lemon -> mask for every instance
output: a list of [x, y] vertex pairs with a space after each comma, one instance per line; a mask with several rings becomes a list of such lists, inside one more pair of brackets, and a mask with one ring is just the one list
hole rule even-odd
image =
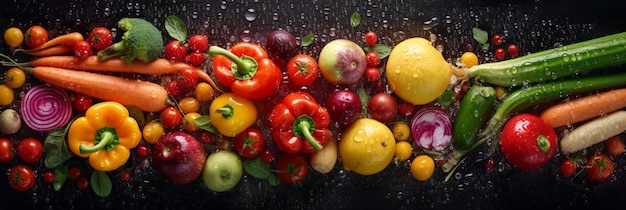
[[438, 98], [446, 89], [450, 81], [451, 74], [449, 65], [438, 50], [432, 46], [431, 42], [423, 38], [411, 38], [401, 42], [393, 48], [388, 58], [386, 69], [386, 77], [394, 93], [404, 100], [416, 105], [421, 105], [429, 103]]
[[343, 165], [344, 170], [354, 172], [363, 175], [370, 175], [375, 174], [385, 169], [389, 164], [393, 158], [395, 153], [395, 140], [392, 132], [386, 125], [376, 120], [367, 118], [363, 118], [356, 121], [347, 128], [342, 134], [341, 140], [339, 142], [339, 152]]

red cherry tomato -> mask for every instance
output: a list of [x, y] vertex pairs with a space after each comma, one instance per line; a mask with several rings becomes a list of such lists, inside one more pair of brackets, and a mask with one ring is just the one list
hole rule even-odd
[[195, 35], [191, 37], [190, 36], [188, 43], [189, 48], [194, 52], [204, 52], [208, 47], [208, 39], [206, 36], [202, 35]]
[[497, 46], [501, 45], [503, 42], [503, 37], [502, 39], [501, 35], [497, 34], [494, 34], [492, 37], [492, 43]]
[[0, 162], [4, 163], [9, 162], [12, 160], [13, 160], [14, 154], [13, 152], [14, 148], [13, 142], [10, 139], [6, 138], [0, 138]]
[[130, 170], [122, 170], [119, 174], [120, 180], [124, 182], [129, 181], [131, 177], [131, 173]]
[[73, 166], [69, 169], [68, 173], [68, 177], [73, 180], [75, 180], [80, 177], [82, 173], [80, 168], [77, 166]]
[[540, 118], [531, 114], [523, 113], [514, 116], [505, 123], [500, 138], [500, 153], [514, 166], [524, 170], [532, 170], [540, 167], [554, 157], [558, 146], [556, 134], [552, 127], [547, 124]]
[[26, 165], [14, 165], [10, 170], [8, 176], [8, 180], [9, 184], [14, 190], [22, 192], [30, 189], [34, 186], [35, 182], [35, 176], [34, 172], [32, 168]]
[[92, 55], [92, 48], [89, 42], [82, 40], [84, 41], [80, 41], [74, 45], [74, 55], [81, 59], [84, 59]]
[[367, 67], [377, 67], [380, 63], [380, 59], [379, 55], [375, 52], [369, 52], [367, 53], [366, 54], [366, 59]]
[[270, 164], [276, 160], [276, 156], [274, 152], [272, 150], [266, 149], [265, 149], [259, 156], [262, 161], [266, 164]]
[[602, 153], [598, 153], [600, 154], [591, 155], [588, 159], [585, 165], [586, 166], [585, 171], [587, 178], [592, 181], [597, 182], [602, 182], [608, 180], [614, 172], [614, 165], [612, 160], [606, 155]]
[[504, 60], [506, 55], [506, 53], [504, 49], [502, 48], [498, 48], [495, 50], [495, 54], [494, 54], [496, 59], [499, 60]]
[[204, 144], [205, 144], [209, 145], [213, 143], [213, 134], [210, 133], [210, 132], [203, 130], [200, 132], [200, 136], [199, 140]]
[[54, 172], [50, 170], [47, 170], [43, 172], [42, 175], [44, 182], [48, 183], [49, 184], [55, 183], [54, 182], [56, 178], [56, 176]]
[[310, 56], [305, 54], [298, 54], [290, 59], [287, 64], [287, 70], [288, 76], [293, 83], [300, 85], [308, 85], [313, 83], [317, 79], [319, 70], [318, 64], [316, 60]]
[[366, 33], [364, 37], [365, 41], [368, 46], [373, 46], [378, 43], [377, 42], [378, 37], [376, 33], [372, 31], [370, 31]]
[[286, 183], [293, 184], [297, 184], [303, 181], [307, 176], [309, 172], [309, 163], [306, 157], [301, 153], [286, 153], [278, 158], [276, 165], [276, 169], [278, 178], [282, 181]]
[[203, 53], [196, 51], [194, 52], [193, 52], [188, 55], [187, 54], [187, 59], [188, 63], [189, 63], [195, 66], [199, 66], [200, 65], [204, 62], [205, 58]]
[[165, 57], [170, 60], [175, 61], [184, 61], [185, 58], [187, 54], [187, 49], [184, 45], [180, 45], [180, 43], [177, 39], [168, 43], [165, 48]]
[[398, 108], [397, 102], [394, 97], [387, 93], [377, 93], [369, 99], [368, 106], [368, 110], [372, 117], [372, 118], [382, 122], [389, 122], [393, 120], [397, 116]]
[[38, 161], [43, 155], [43, 147], [42, 143], [38, 140], [34, 138], [26, 138], [22, 140], [18, 143], [17, 150], [17, 154], [19, 158], [25, 162], [29, 163], [33, 163]]
[[173, 80], [175, 81], [170, 81], [166, 86], [167, 91], [173, 96], [176, 97], [182, 95], [184, 91], [184, 89], [182, 85], [182, 81], [181, 83], [180, 80]]
[[489, 158], [485, 163], [485, 166], [484, 166], [487, 171], [492, 170], [495, 165], [495, 162], [493, 158]]
[[608, 139], [604, 142], [605, 147], [608, 154], [616, 156], [619, 155], [623, 154], [625, 150], [625, 146], [624, 144], [619, 136], [615, 136]]
[[166, 108], [161, 112], [161, 121], [163, 126], [170, 129], [173, 129], [182, 125], [183, 117], [181, 113], [174, 107], [170, 106]]
[[89, 96], [88, 96], [81, 94], [77, 93], [73, 95], [72, 102], [74, 109], [75, 109], [81, 112], [85, 112], [91, 106], [93, 102], [93, 99]]
[[265, 140], [263, 134], [258, 130], [253, 128], [249, 128], [235, 136], [233, 140], [233, 144], [234, 148], [239, 155], [245, 158], [253, 158], [259, 156], [265, 148]]
[[193, 69], [183, 69], [179, 74], [179, 81], [183, 82], [181, 83], [182, 87], [187, 89], [194, 88], [198, 82], [198, 76], [197, 72]]
[[507, 48], [507, 53], [508, 51], [509, 56], [513, 57], [513, 58], [518, 56], [519, 54], [519, 48], [514, 44], [509, 44]]
[[571, 177], [575, 175], [577, 170], [577, 166], [575, 162], [574, 161], [570, 159], [567, 159], [560, 163], [560, 172], [563, 176], [567, 177]]
[[108, 28], [102, 27], [96, 27], [92, 29], [88, 35], [87, 40], [92, 48], [98, 51], [106, 48], [112, 45], [113, 41], [113, 36], [111, 32]]
[[415, 107], [413, 104], [406, 102], [402, 102], [398, 107], [398, 113], [400, 116], [407, 117], [412, 117], [415, 112]]
[[32, 26], [28, 29], [27, 30], [24, 36], [26, 45], [30, 47], [30, 48], [34, 48], [39, 46], [43, 44], [47, 41], [48, 41], [48, 34], [46, 30], [42, 27], [38, 25], [33, 25], [35, 26]]
[[140, 158], [144, 158], [148, 157], [148, 156], [150, 153], [150, 149], [145, 145], [140, 145], [136, 147], [136, 150], [137, 154]]
[[86, 177], [82, 176], [76, 181], [76, 185], [79, 190], [85, 190], [89, 185], [89, 179]]
[[374, 67], [368, 67], [365, 72], [365, 77], [367, 82], [375, 82], [379, 81], [380, 77], [380, 71], [378, 68]]

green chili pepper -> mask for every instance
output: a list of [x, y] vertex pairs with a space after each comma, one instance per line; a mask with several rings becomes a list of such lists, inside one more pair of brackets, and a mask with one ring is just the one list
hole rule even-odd
[[470, 87], [469, 91], [465, 94], [461, 100], [460, 105], [453, 122], [452, 134], [453, 144], [455, 151], [467, 151], [471, 149], [478, 139], [478, 131], [484, 126], [488, 119], [494, 108], [495, 96], [495, 91], [493, 87], [489, 86], [483, 86], [475, 84]]

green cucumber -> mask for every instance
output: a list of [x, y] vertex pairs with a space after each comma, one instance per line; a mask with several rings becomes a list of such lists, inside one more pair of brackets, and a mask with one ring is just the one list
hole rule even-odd
[[453, 122], [452, 134], [453, 144], [455, 151], [467, 151], [471, 149], [478, 139], [478, 132], [485, 124], [494, 108], [495, 96], [495, 91], [493, 87], [474, 84], [470, 88], [468, 92], [464, 95], [460, 102], [460, 105]]
[[517, 86], [522, 84], [544, 82], [574, 75], [583, 75], [595, 70], [607, 67], [626, 63], [626, 32], [623, 32], [572, 44], [527, 55], [504, 61], [477, 65], [472, 67], [467, 70], [470, 78], [475, 78], [484, 82], [506, 87], [511, 86]]

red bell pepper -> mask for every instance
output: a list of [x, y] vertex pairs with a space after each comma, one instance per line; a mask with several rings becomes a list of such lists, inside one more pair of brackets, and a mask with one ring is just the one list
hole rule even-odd
[[330, 116], [328, 112], [324, 107], [320, 106], [310, 94], [305, 92], [295, 92], [286, 95], [281, 103], [275, 105], [269, 116], [269, 121], [272, 134], [273, 140], [281, 151], [288, 153], [310, 153], [321, 150], [331, 137], [331, 131], [327, 128], [330, 124]]
[[265, 98], [274, 93], [282, 81], [282, 71], [273, 61], [269, 59], [268, 55], [264, 49], [259, 45], [246, 42], [242, 42], [233, 46], [229, 51], [216, 46], [210, 46], [209, 53], [214, 57], [213, 66], [213, 70], [217, 80], [225, 86], [230, 87], [232, 92], [250, 99], [256, 100]]

